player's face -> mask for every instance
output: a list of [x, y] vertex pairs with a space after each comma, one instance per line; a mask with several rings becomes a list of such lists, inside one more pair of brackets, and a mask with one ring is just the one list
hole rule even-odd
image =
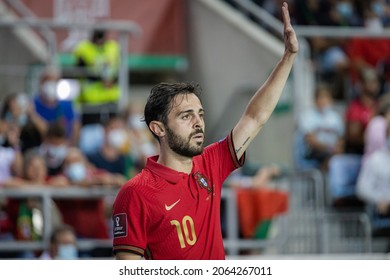
[[167, 142], [169, 146], [173, 151], [182, 156], [191, 157], [201, 154], [203, 150], [204, 138], [204, 111], [199, 98], [192, 94], [185, 94], [187, 95], [177, 97], [174, 101], [174, 106], [168, 116], [168, 124], [166, 127], [166, 132]]

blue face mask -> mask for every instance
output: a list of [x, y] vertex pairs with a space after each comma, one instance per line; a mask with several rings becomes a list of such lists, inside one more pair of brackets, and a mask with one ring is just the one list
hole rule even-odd
[[72, 244], [65, 244], [63, 245], [59, 245], [58, 249], [58, 253], [56, 257], [56, 259], [65, 260], [69, 260], [76, 259], [78, 258], [78, 254], [76, 246]]
[[341, 2], [336, 5], [337, 10], [342, 17], [347, 18], [351, 17], [353, 13], [353, 8], [351, 4], [349, 3], [343, 2]]
[[383, 16], [385, 12], [384, 13], [384, 8], [382, 3], [381, 3], [375, 2], [377, 3], [372, 3], [371, 6], [372, 11], [378, 16], [381, 17]]
[[87, 171], [85, 165], [81, 162], [76, 162], [71, 164], [66, 168], [65, 172], [67, 177], [73, 182], [79, 182], [85, 180], [85, 179], [87, 175]]

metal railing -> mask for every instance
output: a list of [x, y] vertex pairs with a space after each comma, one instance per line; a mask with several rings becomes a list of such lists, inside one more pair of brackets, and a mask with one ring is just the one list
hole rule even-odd
[[[74, 199], [85, 198], [89, 199], [100, 198], [116, 195], [118, 189], [98, 186], [94, 187], [84, 188], [75, 186], [71, 186], [66, 188], [54, 188], [39, 186], [32, 186], [28, 188], [8, 189], [0, 189], [0, 198], [13, 198], [17, 199], [22, 198], [36, 198], [40, 199], [42, 203], [43, 221], [43, 231], [41, 240], [37, 241], [0, 241], [0, 251], [12, 251], [35, 250], [42, 250], [47, 249], [50, 241], [50, 236], [52, 232], [51, 223], [52, 216], [51, 207], [53, 199]], [[106, 247], [112, 244], [111, 240], [94, 240], [80, 240], [78, 243], [79, 248], [84, 249], [101, 246]]]
[[[318, 254], [333, 253], [335, 244], [339, 244], [340, 253], [371, 253], [371, 228], [368, 218], [362, 213], [350, 213], [346, 216], [327, 212], [324, 206], [326, 198], [324, 190], [325, 186], [321, 173], [317, 170], [295, 171], [286, 174], [275, 182], [278, 189], [286, 191], [289, 195], [289, 208], [286, 213], [278, 216], [277, 231], [276, 235], [265, 239], [242, 239], [239, 234], [240, 224], [238, 213], [236, 190], [224, 187], [222, 191], [222, 198], [225, 202], [227, 219], [226, 236], [224, 240], [224, 245], [228, 255], [233, 256], [239, 254], [240, 250], [247, 249], [274, 249], [279, 254], [296, 254], [307, 253]], [[37, 186], [26, 189], [0, 189], [0, 198], [20, 198], [33, 197], [42, 199], [44, 224], [42, 240], [33, 242], [19, 241], [0, 241], [0, 251], [42, 250], [48, 247], [51, 231], [51, 207], [52, 199], [101, 198], [109, 196], [116, 196], [118, 189], [97, 186], [90, 188], [83, 188], [75, 186], [64, 188], [50, 188]], [[112, 240], [83, 239], [78, 241], [79, 249], [86, 250], [99, 247], [110, 248], [112, 244]], [[341, 235], [346, 231], [353, 234]], [[351, 245], [345, 247], [346, 242]]]

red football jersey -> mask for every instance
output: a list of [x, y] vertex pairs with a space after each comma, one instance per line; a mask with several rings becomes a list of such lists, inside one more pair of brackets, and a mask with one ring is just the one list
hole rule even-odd
[[176, 171], [157, 163], [158, 155], [148, 159], [145, 169], [121, 188], [114, 203], [113, 216], [113, 252], [129, 252], [141, 255], [148, 259], [225, 259], [225, 255], [220, 223], [220, 205], [222, 185], [227, 176], [234, 170], [244, 163], [245, 155], [239, 160], [237, 159], [232, 141], [232, 133], [226, 138], [205, 148], [202, 154], [193, 158], [193, 168], [190, 174]]

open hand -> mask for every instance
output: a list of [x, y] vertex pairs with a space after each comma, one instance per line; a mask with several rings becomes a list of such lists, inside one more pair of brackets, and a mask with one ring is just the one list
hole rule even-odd
[[288, 3], [284, 2], [282, 7], [282, 11], [284, 26], [284, 36], [285, 50], [291, 53], [297, 53], [299, 48], [299, 46], [297, 38], [294, 30], [292, 26], [290, 21], [290, 17], [288, 9]]

